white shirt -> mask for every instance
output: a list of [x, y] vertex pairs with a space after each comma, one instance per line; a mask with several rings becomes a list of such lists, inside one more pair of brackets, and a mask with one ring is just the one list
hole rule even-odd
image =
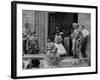
[[85, 36], [89, 35], [89, 31], [85, 29], [82, 30], [83, 36], [83, 37], [87, 37]]

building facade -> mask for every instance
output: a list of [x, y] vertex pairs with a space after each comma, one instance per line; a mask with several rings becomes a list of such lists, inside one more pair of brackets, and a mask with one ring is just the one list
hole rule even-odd
[[46, 52], [46, 45], [47, 39], [50, 33], [52, 36], [55, 30], [55, 25], [59, 25], [62, 29], [62, 27], [66, 27], [66, 28], [68, 31], [70, 27], [73, 22], [78, 22], [80, 24], [84, 25], [86, 29], [90, 32], [90, 28], [91, 24], [90, 26], [91, 22], [90, 17], [92, 15], [85, 13], [87, 14], [81, 13], [61, 13], [53, 12], [39, 11], [23, 10], [22, 16], [23, 18], [22, 17], [23, 21], [23, 24], [22, 25], [24, 29], [24, 23], [29, 23], [30, 30], [33, 32], [35, 31], [36, 32], [39, 44], [39, 45], [41, 52], [42, 53]]

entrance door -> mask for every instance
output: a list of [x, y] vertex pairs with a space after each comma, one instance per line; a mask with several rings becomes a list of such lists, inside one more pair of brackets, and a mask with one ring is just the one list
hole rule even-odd
[[[78, 22], [78, 14], [76, 13], [71, 13], [57, 12], [51, 12], [53, 13], [49, 13], [49, 18], [48, 31], [48, 35], [49, 37], [53, 42], [54, 38], [54, 37], [56, 29], [55, 30], [56, 26], [59, 27], [59, 30], [62, 31], [64, 30], [65, 31], [67, 35], [65, 36], [69, 36], [71, 34], [72, 24], [74, 22]], [[69, 41], [70, 45], [69, 52], [71, 55], [71, 50], [72, 44], [70, 40]]]
[[71, 26], [71, 25], [73, 22], [77, 22], [78, 20], [77, 21], [78, 16], [77, 13], [65, 13], [59, 12], [55, 12], [53, 13], [49, 13], [49, 19], [48, 32], [48, 36], [53, 35], [53, 34], [55, 31], [55, 26], [58, 26], [60, 30], [64, 29], [68, 31], [70, 30]]

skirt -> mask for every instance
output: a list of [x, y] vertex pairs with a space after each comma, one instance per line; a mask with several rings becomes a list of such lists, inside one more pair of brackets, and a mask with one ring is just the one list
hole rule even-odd
[[56, 46], [58, 50], [57, 53], [62, 55], [67, 54], [67, 53], [64, 47], [61, 43], [59, 44], [55, 43], [55, 48]]

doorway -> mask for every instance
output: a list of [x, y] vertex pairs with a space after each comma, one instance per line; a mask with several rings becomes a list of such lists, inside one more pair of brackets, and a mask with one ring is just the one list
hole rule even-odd
[[[65, 30], [65, 35], [70, 36], [72, 29], [73, 29], [72, 24], [74, 22], [76, 22], [77, 24], [78, 20], [78, 13], [72, 13], [58, 12], [51, 12], [47, 14], [49, 15], [49, 17], [48, 24], [49, 22], [48, 27], [48, 37], [52, 40], [50, 41], [54, 41], [55, 33], [56, 29], [56, 25], [62, 33], [63, 30], [64, 32]], [[68, 51], [69, 51], [68, 54], [69, 52], [71, 56], [73, 54], [71, 50], [72, 44], [71, 40], [69, 40], [69, 47], [70, 47]]]
[[64, 28], [66, 31], [71, 31], [69, 30], [73, 27], [70, 25], [74, 22], [76, 22], [77, 24], [78, 20], [78, 14], [76, 13], [72, 13], [58, 12], [51, 12], [47, 15], [49, 15], [49, 19], [48, 30], [48, 35], [49, 37], [54, 35], [56, 25], [57, 26], [58, 26], [61, 32]]

